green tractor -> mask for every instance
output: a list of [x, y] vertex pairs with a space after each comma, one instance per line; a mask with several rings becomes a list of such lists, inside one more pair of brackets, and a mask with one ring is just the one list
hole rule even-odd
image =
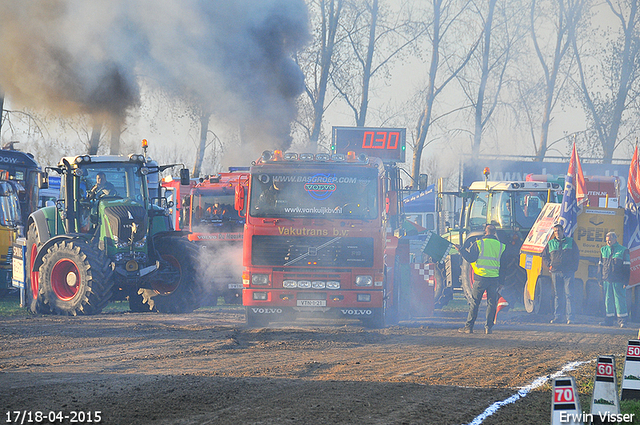
[[[173, 231], [168, 215], [166, 199], [149, 197], [148, 173], [157, 173], [164, 168], [147, 162], [143, 155], [132, 154], [128, 156], [93, 156], [85, 155], [62, 158], [57, 167], [49, 168], [61, 175], [61, 195], [55, 206], [47, 206], [32, 213], [28, 218], [25, 261], [26, 269], [24, 282], [26, 303], [32, 312], [65, 315], [90, 315], [100, 313], [110, 300], [128, 300], [130, 308], [133, 312], [154, 311], [165, 313], [186, 313], [198, 308], [201, 295], [199, 286], [195, 279], [198, 248], [184, 237], [182, 232]], [[188, 169], [181, 169], [181, 178], [188, 178]]]

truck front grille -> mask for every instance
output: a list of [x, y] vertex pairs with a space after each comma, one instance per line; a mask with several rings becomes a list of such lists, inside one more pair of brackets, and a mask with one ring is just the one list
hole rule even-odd
[[257, 265], [310, 267], [373, 267], [374, 247], [373, 238], [343, 237], [335, 237], [273, 236], [254, 235], [252, 239], [252, 264]]

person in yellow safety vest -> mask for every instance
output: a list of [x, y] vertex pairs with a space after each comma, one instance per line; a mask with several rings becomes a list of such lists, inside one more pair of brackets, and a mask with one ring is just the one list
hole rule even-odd
[[617, 236], [615, 232], [609, 232], [606, 236], [606, 245], [601, 248], [601, 255], [599, 263], [598, 274], [600, 280], [600, 284], [603, 288], [606, 314], [604, 322], [599, 323], [603, 326], [613, 326], [614, 322], [614, 318], [617, 314], [618, 326], [622, 328], [626, 327], [626, 322], [628, 315], [627, 310], [626, 293], [625, 288], [629, 280], [630, 263], [628, 250], [617, 242]]
[[477, 318], [479, 308], [483, 295], [486, 290], [487, 298], [487, 306], [485, 330], [485, 334], [491, 334], [495, 319], [497, 306], [500, 270], [503, 255], [507, 246], [500, 242], [496, 235], [496, 227], [488, 223], [485, 227], [485, 233], [483, 238], [477, 240], [464, 250], [456, 246], [463, 258], [472, 265], [474, 276], [472, 294], [468, 315], [465, 326], [457, 331], [464, 333], [473, 333], [474, 324]]

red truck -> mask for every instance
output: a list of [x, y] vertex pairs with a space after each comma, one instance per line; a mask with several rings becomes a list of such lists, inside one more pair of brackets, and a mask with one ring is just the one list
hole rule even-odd
[[241, 304], [242, 280], [241, 274], [242, 266], [242, 243], [245, 211], [235, 211], [235, 198], [236, 188], [240, 186], [246, 191], [249, 178], [248, 167], [230, 167], [228, 173], [220, 173], [205, 178], [191, 189], [189, 201], [183, 208], [186, 212], [185, 222], [190, 232], [188, 236], [189, 240], [201, 243], [204, 248], [201, 252], [201, 278], [207, 287], [212, 288], [211, 299], [215, 301], [218, 296], [222, 296], [227, 304]]
[[241, 186], [236, 187], [236, 210], [246, 211], [243, 245], [243, 303], [246, 308], [246, 318], [248, 326], [259, 326], [275, 320], [290, 320], [300, 316], [313, 316], [360, 319], [367, 327], [384, 327], [385, 277], [384, 256], [387, 221], [386, 207], [385, 168], [381, 160], [352, 152], [345, 154], [310, 154], [283, 153], [277, 150], [264, 152], [251, 168], [248, 190]]
[[169, 176], [162, 178], [161, 185], [164, 191], [164, 195], [169, 202], [173, 202], [173, 205], [170, 209], [172, 224], [175, 230], [181, 230], [188, 229], [188, 223], [185, 218], [188, 216], [191, 188], [193, 187], [198, 183], [198, 179], [192, 178], [189, 185], [181, 185], [180, 179], [175, 179], [171, 176]]

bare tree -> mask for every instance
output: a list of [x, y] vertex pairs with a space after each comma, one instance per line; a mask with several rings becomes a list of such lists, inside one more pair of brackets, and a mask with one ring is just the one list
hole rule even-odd
[[199, 177], [201, 172], [202, 165], [204, 158], [207, 145], [207, 136], [209, 129], [209, 124], [211, 113], [207, 111], [201, 111], [200, 116], [200, 134], [198, 148], [196, 154], [193, 171], [192, 172], [192, 177]]
[[[544, 82], [543, 88], [544, 104], [539, 141], [536, 151], [537, 160], [544, 160], [548, 147], [549, 128], [551, 123], [553, 111], [560, 97], [560, 92], [565, 89], [570, 78], [571, 60], [567, 55], [572, 44], [572, 37], [575, 33], [575, 29], [581, 18], [585, 0], [551, 0], [547, 2], [536, 0], [532, 0], [530, 10], [530, 27], [533, 45], [539, 62], [543, 70]], [[546, 34], [551, 33], [554, 37], [550, 43], [543, 45], [542, 33]]]
[[[637, 103], [639, 92], [638, 83], [640, 79], [638, 64], [640, 59], [639, 24], [638, 6], [636, 0], [622, 0], [616, 1], [606, 0], [610, 10], [618, 20], [620, 24], [620, 30], [617, 38], [608, 42], [608, 47], [598, 56], [599, 64], [593, 68], [598, 74], [588, 76], [583, 64], [581, 50], [578, 46], [577, 37], [573, 37], [573, 45], [576, 55], [579, 73], [583, 104], [589, 118], [591, 130], [596, 134], [602, 150], [603, 163], [611, 163], [615, 149], [622, 141], [619, 136], [624, 116], [632, 104]], [[605, 84], [599, 85], [603, 79]]]
[[[434, 119], [434, 108], [436, 99], [447, 85], [451, 82], [468, 63], [476, 49], [480, 39], [475, 39], [467, 51], [456, 52], [452, 51], [446, 51], [447, 47], [452, 47], [455, 43], [446, 43], [448, 37], [458, 37], [455, 44], [460, 45], [461, 32], [455, 32], [453, 25], [459, 21], [462, 22], [461, 16], [468, 11], [470, 2], [466, 1], [446, 0], [432, 0], [432, 19], [429, 36], [430, 40], [431, 56], [428, 73], [426, 87], [423, 94], [424, 104], [416, 125], [416, 141], [413, 154], [412, 169], [413, 189], [417, 188], [418, 177], [420, 172], [422, 153], [427, 143], [427, 136]], [[466, 29], [468, 34], [471, 29], [467, 24]]]
[[481, 2], [476, 5], [476, 15], [483, 23], [483, 34], [482, 41], [468, 66], [459, 74], [458, 79], [465, 95], [472, 107], [474, 125], [473, 130], [472, 153], [475, 157], [480, 153], [483, 134], [500, 103], [500, 94], [508, 78], [507, 72], [508, 66], [519, 51], [519, 47], [524, 35], [521, 24], [522, 16], [518, 11], [522, 5], [520, 1], [506, 0], [491, 0], [487, 3]]
[[[305, 100], [310, 106], [311, 117], [308, 121], [304, 121], [304, 117], [298, 119], [297, 124], [303, 128], [308, 138], [309, 149], [313, 152], [317, 151], [322, 128], [323, 117], [327, 107], [327, 91], [330, 75], [333, 69], [334, 52], [336, 47], [337, 34], [345, 0], [312, 0], [308, 2], [313, 28], [316, 28], [313, 41], [307, 50], [296, 54], [296, 61], [305, 75]], [[300, 109], [306, 109], [303, 104]]]
[[[380, 4], [379, 0], [349, 1], [345, 6], [345, 18], [341, 23], [344, 42], [337, 55], [340, 59], [335, 72], [331, 74], [332, 83], [353, 113], [356, 126], [363, 127], [366, 122], [370, 96], [373, 92], [372, 84], [374, 78], [388, 76], [388, 70], [392, 63], [406, 53], [426, 30], [426, 26], [422, 22], [413, 22], [410, 8], [403, 2], [400, 12], [392, 9], [386, 3]], [[359, 85], [353, 82], [359, 80]]]

